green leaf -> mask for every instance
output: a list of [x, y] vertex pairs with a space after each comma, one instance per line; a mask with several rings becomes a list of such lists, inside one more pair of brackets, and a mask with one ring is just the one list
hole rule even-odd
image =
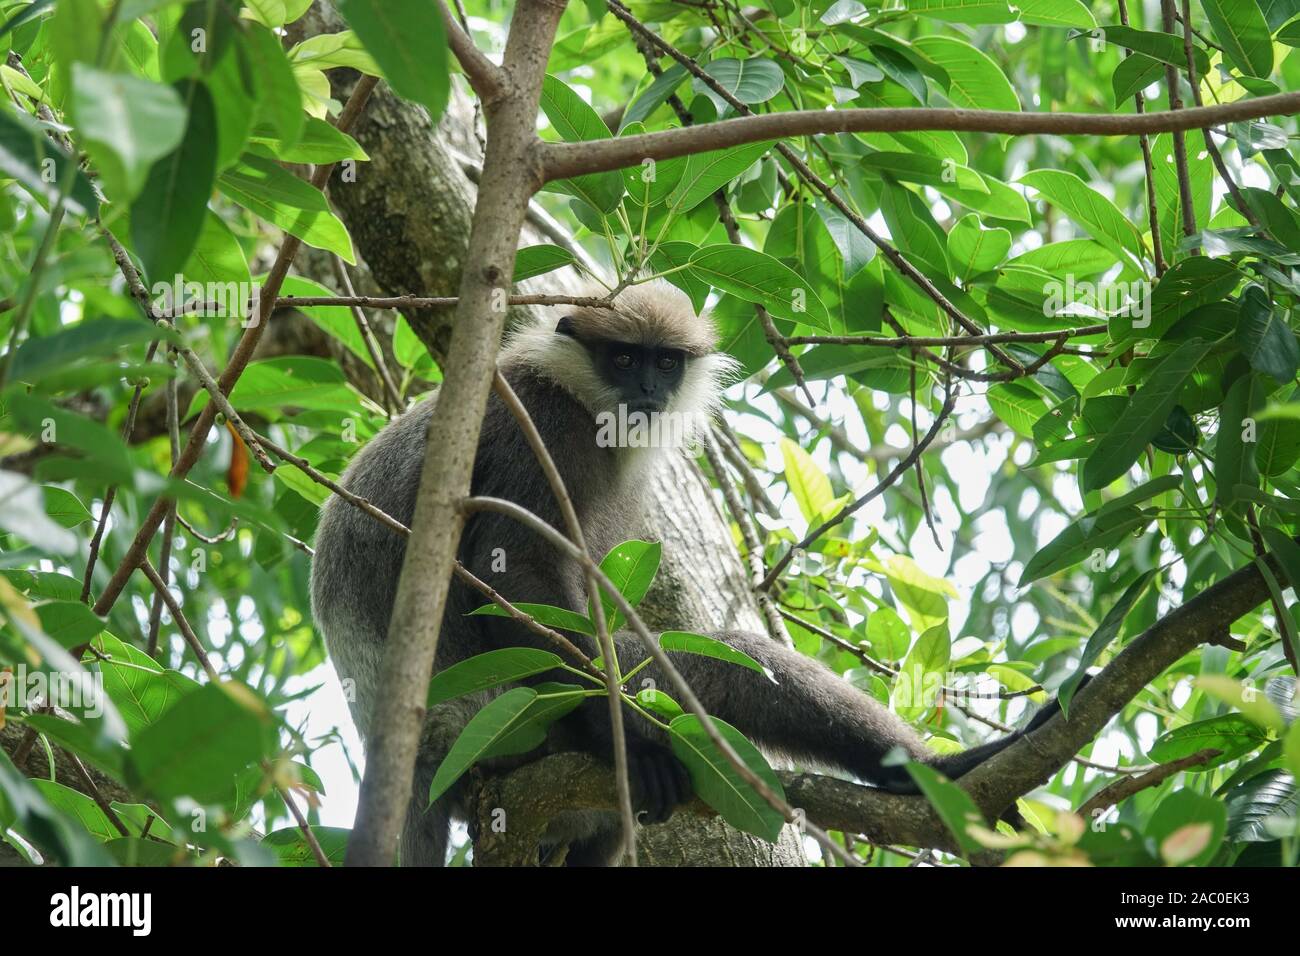
[[712, 289], [708, 283], [699, 279], [688, 269], [678, 268], [688, 265], [690, 258], [699, 248], [688, 241], [669, 241], [660, 244], [650, 257], [650, 267], [657, 272], [667, 272], [675, 269], [663, 278], [686, 293], [697, 313], [702, 312]]
[[205, 85], [195, 80], [186, 80], [179, 86], [179, 93], [187, 108], [187, 119], [183, 139], [177, 148], [153, 164], [143, 191], [131, 206], [131, 230], [133, 244], [142, 261], [145, 274], [152, 282], [170, 282], [182, 269], [196, 245], [207, 215], [207, 203], [213, 188], [217, 140], [216, 117], [210, 93]]
[[98, 806], [92, 797], [48, 779], [38, 779], [33, 781], [52, 807], [76, 819], [92, 837], [101, 842], [116, 838], [119, 834], [104, 811]]
[[902, 659], [907, 652], [911, 641], [911, 634], [907, 626], [895, 610], [889, 607], [880, 607], [873, 610], [867, 620], [866, 636], [873, 652], [887, 661], [896, 661]]
[[630, 105], [625, 112], [620, 125], [621, 130], [635, 123], [643, 122], [657, 109], [664, 104], [686, 78], [687, 74], [685, 67], [676, 63], [663, 71]]
[[518, 249], [515, 262], [513, 280], [517, 282], [576, 263], [577, 259], [569, 250], [553, 244], [541, 244]]
[[[1254, 688], [1223, 674], [1204, 674], [1196, 679], [1195, 686], [1208, 696], [1224, 703], [1238, 711], [1266, 731], [1281, 733], [1286, 730], [1286, 722], [1277, 708], [1268, 697], [1256, 693]], [[1271, 550], [1279, 537], [1284, 544], [1292, 545], [1284, 558], [1282, 549], [1273, 549], [1284, 566], [1289, 561], [1295, 564], [1300, 558], [1300, 547], [1289, 538], [1273, 529], [1265, 529], [1265, 538]], [[1296, 569], [1300, 571], [1300, 564], [1296, 564]], [[1273, 537], [1268, 536], [1268, 532], [1273, 532]]]
[[1112, 85], [1115, 106], [1118, 108], [1137, 93], [1163, 78], [1166, 69], [1160, 61], [1141, 53], [1133, 53], [1122, 60], [1112, 74]]
[[1257, 748], [1265, 739], [1265, 733], [1242, 714], [1228, 714], [1187, 724], [1162, 734], [1147, 752], [1153, 761], [1164, 763], [1190, 756], [1204, 749], [1216, 749], [1222, 752], [1220, 756], [1189, 769], [1193, 772], [1201, 772], [1237, 758]]
[[1212, 345], [1199, 339], [1193, 339], [1180, 346], [1159, 363], [1132, 398], [1113, 427], [1102, 436], [1083, 466], [1081, 486], [1085, 492], [1101, 488], [1123, 475], [1138, 459], [1153, 437], [1161, 430], [1177, 400], [1183, 384]]
[[1019, 20], [1023, 23], [1044, 26], [1073, 27], [1085, 30], [1096, 29], [1097, 21], [1086, 5], [1078, 0], [1016, 0], [1016, 7], [1019, 13]]
[[683, 710], [679, 704], [663, 691], [651, 688], [647, 688], [637, 692], [636, 699], [637, 703], [644, 708], [670, 721], [684, 714]]
[[1227, 808], [1223, 802], [1190, 789], [1175, 789], [1164, 797], [1152, 815], [1145, 831], [1146, 837], [1155, 842], [1164, 860], [1173, 865], [1203, 866], [1209, 863], [1222, 842], [1227, 826]]
[[1255, 370], [1269, 375], [1281, 385], [1293, 380], [1300, 365], [1300, 345], [1287, 321], [1288, 311], [1274, 304], [1262, 286], [1252, 283], [1243, 290], [1240, 299], [1240, 317], [1235, 337], [1237, 345]]
[[1218, 430], [1215, 441], [1214, 473], [1216, 486], [1216, 498], [1221, 508], [1229, 508], [1237, 499], [1237, 487], [1243, 485], [1256, 486], [1258, 477], [1253, 454], [1247, 454], [1244, 439], [1247, 428], [1255, 430], [1255, 422], [1247, 425], [1246, 420], [1252, 417], [1264, 400], [1264, 388], [1261, 380], [1256, 374], [1247, 373], [1236, 379], [1229, 388], [1220, 410]]
[[538, 697], [537, 691], [531, 688], [522, 687], [512, 689], [495, 698], [476, 713], [466, 725], [440, 764], [430, 785], [428, 800], [430, 805], [441, 796], [467, 771], [506, 735], [519, 727], [525, 713]]
[[511, 756], [529, 752], [544, 743], [551, 725], [580, 706], [589, 695], [588, 691], [577, 685], [546, 682], [534, 686], [538, 694], [506, 733], [497, 738], [484, 752], [480, 759]]
[[66, 201], [68, 208], [78, 216], [98, 212], [98, 198], [90, 181], [71, 160], [67, 153], [55, 144], [36, 123], [24, 114], [12, 114], [0, 109], [0, 172], [14, 179], [33, 195], [44, 198], [48, 204], [56, 201], [60, 191], [60, 184], [57, 178], [45, 176], [48, 169], [58, 176], [73, 174], [74, 181]]
[[351, 136], [339, 130], [331, 124], [312, 116], [304, 116], [305, 122], [297, 141], [290, 146], [278, 138], [274, 129], [266, 123], [257, 126], [250, 137], [250, 142], [269, 150], [281, 162], [318, 164], [337, 162], [348, 159], [364, 161], [370, 157]]
[[[1186, 72], [1187, 61], [1182, 37], [1162, 32], [1144, 31], [1121, 25], [1107, 25], [1103, 27], [1108, 42], [1151, 57]], [[1204, 49], [1194, 42], [1193, 47], [1197, 76], [1203, 79], [1209, 72], [1209, 57]]]
[[178, 145], [186, 127], [186, 110], [177, 92], [170, 87], [129, 75], [104, 72], [77, 62], [72, 69], [73, 84], [71, 110], [81, 143], [94, 161], [111, 197], [123, 201], [132, 199], [144, 188], [150, 167]]
[[784, 473], [788, 487], [803, 516], [810, 526], [820, 518], [828, 517], [825, 513], [836, 499], [829, 479], [808, 453], [796, 443], [784, 437], [779, 441], [784, 462]]
[[[513, 604], [517, 609], [531, 616], [540, 623], [552, 628], [563, 631], [570, 631], [596, 637], [595, 627], [587, 617], [567, 609], [533, 603], [523, 602]], [[485, 605], [472, 611], [470, 615], [478, 615], [508, 617], [508, 613], [495, 603]]]
[[926, 631], [948, 619], [947, 599], [957, 597], [957, 591], [948, 581], [928, 574], [907, 555], [896, 554], [890, 556], [883, 569], [895, 596], [907, 611], [912, 625], [917, 631]]
[[951, 659], [951, 641], [947, 625], [945, 604], [940, 609], [945, 616], [931, 625], [930, 618], [911, 613], [914, 626], [925, 628], [899, 668], [899, 675], [893, 687], [893, 706], [905, 720], [916, 720], [937, 704], [933, 689], [942, 683]]
[[[298, 306], [297, 308], [325, 332], [339, 341], [357, 358], [373, 369], [374, 364], [361, 332], [350, 308], [345, 306]], [[286, 276], [280, 291], [280, 296], [333, 296], [334, 292], [321, 284], [298, 276]]]
[[1055, 538], [1036, 553], [1025, 566], [1018, 584], [1023, 587], [1035, 580], [1076, 564], [1097, 549], [1104, 551], [1150, 523], [1154, 516], [1151, 512], [1129, 507], [1084, 518], [1071, 524]]
[[660, 647], [666, 651], [688, 653], [707, 657], [741, 666], [762, 674], [775, 683], [775, 678], [771, 670], [741, 651], [721, 641], [699, 634], [677, 631], [662, 632], [659, 638]]
[[775, 317], [808, 324], [824, 331], [830, 331], [830, 318], [824, 305], [807, 282], [778, 260], [754, 249], [730, 244], [716, 244], [702, 247], [690, 258], [690, 270], [704, 282], [744, 300], [762, 305]]
[[924, 36], [912, 42], [915, 49], [941, 66], [949, 76], [948, 94], [954, 105], [962, 108], [1013, 111], [1020, 111], [1020, 103], [1010, 82], [994, 60], [966, 41], [944, 36]]
[[1005, 0], [908, 0], [908, 11], [919, 15], [950, 22], [973, 24], [991, 24], [1010, 23], [1016, 19], [1016, 14]]
[[947, 238], [947, 249], [952, 260], [961, 267], [958, 271], [958, 276], [964, 283], [973, 275], [989, 271], [1002, 264], [1010, 250], [1012, 237], [1008, 230], [1000, 228], [983, 229], [976, 214], [968, 214], [960, 219], [951, 229]]
[[896, 244], [905, 251], [908, 258], [924, 266], [924, 270], [933, 275], [949, 278], [952, 272], [947, 256], [943, 234], [922, 198], [909, 189], [894, 184], [882, 184], [880, 196], [880, 211]]
[[[299, 826], [290, 826], [273, 831], [262, 840], [262, 845], [269, 847], [273, 850], [280, 865], [288, 867], [311, 867], [320, 866], [312, 849], [308, 844]], [[343, 866], [351, 830], [344, 828], [324, 826], [312, 824], [310, 828], [326, 858], [332, 866]]]
[[1085, 646], [1076, 669], [1062, 684], [1058, 690], [1057, 698], [1063, 715], [1068, 719], [1068, 708], [1074, 694], [1088, 669], [1117, 637], [1126, 617], [1140, 598], [1157, 572], [1153, 569], [1143, 573], [1130, 585], [1110, 609]]
[[[580, 142], [608, 138], [610, 133], [598, 113], [566, 84], [551, 75], [544, 77], [540, 106], [559, 136], [567, 142]], [[585, 175], [550, 183], [548, 188], [558, 189], [580, 199], [601, 213], [610, 213], [617, 207], [624, 193], [624, 181], [618, 170]]]
[[450, 86], [448, 43], [438, 4], [429, 0], [339, 0], [338, 9], [384, 72], [385, 79], [400, 96], [425, 106], [434, 124], [440, 119], [448, 101]]
[[350, 264], [356, 264], [350, 235], [339, 219], [330, 211], [323, 193], [270, 160], [245, 152], [237, 165], [218, 176], [218, 187], [224, 195], [269, 223], [282, 229], [314, 247], [337, 253]]
[[244, 319], [248, 304], [238, 290], [250, 290], [251, 278], [244, 252], [233, 234], [222, 218], [209, 210], [205, 216], [196, 244], [182, 271], [188, 281], [210, 284], [208, 288], [237, 290], [233, 301], [227, 298], [224, 311], [231, 318]]
[[186, 795], [201, 803], [214, 802], [230, 803], [235, 797], [234, 779], [242, 770], [270, 753], [274, 737], [271, 712], [251, 690], [234, 682], [203, 685], [177, 702], [156, 722], [134, 736], [127, 764], [128, 783], [135, 789], [162, 801]]
[[1014, 382], [996, 384], [988, 389], [986, 396], [990, 406], [999, 419], [1005, 423], [1015, 432], [1027, 438], [1033, 438], [1033, 425], [1046, 413], [1047, 408], [1042, 396], [1025, 385]]
[[[713, 60], [703, 65], [704, 70], [722, 87], [736, 99], [749, 106], [766, 102], [782, 90], [785, 78], [780, 67], [774, 60], [758, 57], [742, 60], [728, 57]], [[695, 92], [712, 100], [719, 115], [723, 115], [731, 108], [729, 103], [711, 87], [697, 78], [692, 82]]]
[[279, 143], [286, 149], [296, 144], [301, 136], [306, 116], [303, 108], [302, 95], [290, 63], [277, 36], [268, 29], [254, 25], [248, 25], [243, 35], [244, 49], [255, 72], [258, 89], [257, 116], [266, 120], [276, 132]]
[[104, 659], [98, 661], [98, 669], [104, 682], [104, 690], [117, 707], [132, 734], [138, 733], [155, 723], [180, 700], [199, 686], [191, 679], [176, 671], [165, 669], [145, 653], [107, 633], [101, 633], [92, 643]]
[[724, 150], [693, 154], [686, 158], [680, 177], [666, 199], [667, 206], [676, 214], [685, 213], [737, 178], [764, 155], [771, 147], [771, 142], [760, 142]]
[[[642, 601], [649, 589], [657, 573], [662, 555], [662, 543], [633, 540], [616, 545], [601, 561], [601, 568], [623, 597], [634, 607]], [[609, 630], [613, 631], [621, 628], [624, 622], [622, 614], [602, 589], [601, 598]]]
[[1086, 184], [1073, 173], [1052, 169], [1033, 170], [1021, 177], [1020, 182], [1034, 189], [1044, 198], [1058, 207], [1072, 219], [1089, 230], [1093, 238], [1113, 251], [1124, 262], [1136, 266], [1142, 255], [1142, 245], [1139, 235], [1127, 216], [1110, 200]]
[[1264, 418], [1261, 413], [1257, 434], [1258, 440], [1255, 450], [1255, 462], [1260, 474], [1272, 478], [1282, 475], [1300, 458], [1300, 420], [1284, 418]]
[[969, 833], [970, 826], [987, 828], [984, 818], [969, 795], [958, 786], [948, 781], [932, 767], [914, 761], [907, 764], [907, 768], [913, 779], [939, 815], [964, 853], [973, 855], [985, 852], [984, 846]]
[[42, 488], [44, 497], [46, 514], [65, 528], [74, 528], [83, 523], [93, 521], [91, 513], [75, 494], [57, 486], [49, 485]]
[[6, 753], [0, 750], [0, 807], [6, 811], [7, 823], [41, 850], [42, 854], [65, 866], [112, 866], [112, 858], [95, 841], [79, 822], [54, 808], [34, 783], [17, 770]]
[[101, 632], [105, 625], [104, 620], [96, 615], [87, 605], [78, 601], [52, 601], [38, 605], [35, 610], [45, 634], [69, 650], [84, 643]]
[[[741, 776], [714, 744], [695, 715], [688, 714], [675, 718], [669, 725], [670, 741], [673, 751], [686, 767], [695, 793], [727, 822], [736, 828], [775, 843], [785, 820]], [[778, 779], [760, 752], [738, 730], [713, 716], [712, 723], [722, 737], [736, 752], [747, 767], [773, 792], [783, 798], [784, 792]]]
[[47, 334], [28, 338], [15, 353], [10, 373], [13, 380], [37, 384], [43, 376], [84, 359], [106, 360], [114, 358], [123, 348], [166, 337], [150, 324], [137, 319], [98, 318], [84, 318], [76, 324], [61, 326]]
[[102, 480], [111, 483], [131, 484], [133, 477], [133, 471], [128, 451], [120, 436], [96, 421], [55, 405], [39, 396], [12, 391], [7, 396], [7, 410], [15, 421], [31, 435], [52, 434], [56, 453], [74, 450], [83, 454], [93, 462]]
[[457, 663], [436, 674], [430, 682], [426, 706], [430, 708], [454, 698], [484, 690], [560, 667], [564, 662], [555, 654], [537, 649], [522, 647], [515, 647], [486, 652]]
[[1256, 0], [1202, 0], [1202, 7], [1216, 37], [1221, 43], [1226, 59], [1239, 71], [1247, 75], [1267, 78], [1272, 71], [1274, 60], [1269, 26]]
[[[323, 359], [305, 356], [284, 357], [251, 362], [228, 398], [237, 411], [259, 411], [282, 414], [284, 407], [356, 413], [362, 408], [359, 395], [348, 385], [346, 377], [336, 363]], [[195, 394], [188, 413], [193, 414], [207, 405], [208, 395], [205, 389]]]

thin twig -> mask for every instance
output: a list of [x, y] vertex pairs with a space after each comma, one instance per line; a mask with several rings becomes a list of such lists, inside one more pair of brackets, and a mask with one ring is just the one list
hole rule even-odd
[[220, 680], [219, 675], [211, 663], [203, 646], [168, 587], [146, 556], [142, 561], [139, 567], [163, 599], [178, 629], [208, 677], [214, 683]]
[[[1172, 130], [1173, 153], [1179, 192], [1179, 205], [1184, 236], [1194, 236], [1197, 231], [1184, 134], [1182, 130]], [[1184, 112], [1180, 86], [1179, 70], [1170, 63], [1166, 68], [1166, 79], [1170, 112]], [[1161, 11], [1164, 32], [1173, 34], [1175, 17], [1174, 0], [1161, 0]], [[1198, 250], [1192, 249], [1192, 255], [1198, 254]]]
[[[174, 466], [180, 452], [178, 390], [176, 375], [174, 373], [167, 385], [165, 396], [166, 425], [169, 439], [170, 465]], [[178, 503], [173, 501], [163, 522], [159, 559], [159, 573], [165, 585], [170, 577], [170, 557], [173, 544], [175, 524], [178, 517]], [[162, 599], [161, 594], [155, 593], [150, 612], [150, 619], [146, 651], [153, 658], [157, 652], [161, 621]], [[175, 349], [169, 349], [169, 359], [175, 373], [177, 359]]]
[[1076, 814], [1089, 821], [1095, 813], [1120, 803], [1141, 791], [1158, 785], [1170, 777], [1191, 767], [1198, 766], [1220, 755], [1220, 750], [1207, 748], [1185, 757], [1162, 764], [1140, 775], [1123, 777], [1109, 784], [1080, 806]]
[[[604, 660], [604, 674], [612, 732], [615, 770], [623, 828], [624, 848], [628, 863], [634, 868], [637, 864], [636, 837], [636, 818], [632, 805], [620, 682], [620, 666], [614, 644], [609, 632], [599, 591], [594, 577], [588, 570], [587, 585], [599, 642]], [[593, 563], [577, 513], [562, 477], [529, 412], [504, 376], [498, 370], [493, 377], [494, 391], [516, 420], [528, 443], [557, 501], [571, 540], [586, 558], [585, 565]]]
[[[402, 397], [394, 382], [383, 353], [366, 317], [360, 306], [352, 305], [350, 310], [380, 381], [388, 402], [390, 416], [401, 412], [404, 406]], [[340, 255], [331, 254], [330, 259], [336, 280], [345, 296], [355, 297], [355, 290]]]
[[[716, 443], [712, 436], [706, 434], [702, 443], [706, 455], [727, 505], [740, 530], [745, 546], [744, 558], [749, 566], [752, 586], [761, 580], [764, 571], [763, 548], [752, 518], [742, 504], [723, 462]], [[755, 591], [758, 605], [766, 620], [770, 636], [779, 643], [793, 648], [793, 641], [770, 595], [761, 591]]]

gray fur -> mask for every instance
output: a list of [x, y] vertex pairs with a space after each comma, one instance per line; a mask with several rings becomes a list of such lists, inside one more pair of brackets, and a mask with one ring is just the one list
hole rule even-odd
[[[881, 766], [881, 758], [896, 745], [956, 776], [1014, 737], [936, 762], [915, 732], [888, 710], [815, 661], [760, 635], [734, 632], [714, 635], [762, 662], [774, 673], [775, 683], [750, 670], [695, 655], [673, 654], [673, 659], [710, 712], [736, 726], [763, 747], [809, 763], [837, 768], [891, 789], [911, 790], [910, 779], [900, 769]], [[655, 455], [597, 446], [592, 396], [575, 385], [575, 362], [585, 353], [567, 340], [549, 342], [544, 324], [524, 331], [504, 353], [501, 369], [533, 417], [571, 495], [593, 555], [602, 556], [639, 526], [640, 502]], [[380, 661], [405, 548], [405, 539], [336, 497], [325, 504], [317, 533], [311, 580], [313, 613], [341, 679], [355, 681], [354, 718], [364, 739], [379, 686]], [[532, 532], [503, 516], [482, 512], [467, 523], [457, 554], [464, 564], [512, 602], [549, 603], [585, 613], [586, 599], [580, 570]], [[345, 486], [409, 526], [412, 522], [433, 401], [425, 401], [386, 427], [355, 459], [342, 480]], [[482, 696], [447, 702], [428, 714], [402, 846], [405, 865], [442, 865], [446, 858], [449, 819], [465, 815], [456, 789], [424, 813], [431, 776], [462, 728], [487, 698]], [[512, 499], [559, 529], [564, 525], [551, 491], [511, 412], [493, 395], [484, 420], [472, 478], [472, 494]], [[492, 648], [549, 645], [532, 632], [509, 619], [465, 615], [486, 602], [477, 592], [453, 578], [436, 654], [435, 671]], [[634, 788], [648, 803], [679, 800], [686, 794], [672, 782], [684, 776], [653, 728], [631, 719], [628, 728]], [[612, 862], [619, 849], [617, 819], [611, 814], [571, 814], [555, 821], [547, 841], [569, 844], [569, 864]], [[606, 701], [594, 699], [554, 726], [549, 749], [585, 749], [608, 759], [611, 747]], [[715, 407], [724, 356], [693, 356], [698, 368], [684, 379], [673, 410]], [[617, 634], [621, 662], [628, 668], [645, 657], [633, 634]], [[669, 688], [663, 676], [650, 667], [638, 677]], [[568, 635], [591, 656], [598, 653], [587, 636]], [[498, 548], [505, 558], [505, 571], [493, 571]]]

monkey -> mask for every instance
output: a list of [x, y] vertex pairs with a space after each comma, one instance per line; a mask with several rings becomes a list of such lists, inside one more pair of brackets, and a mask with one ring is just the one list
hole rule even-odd
[[[610, 307], [553, 306], [509, 336], [497, 366], [528, 410], [565, 483], [591, 554], [598, 560], [639, 526], [647, 483], [658, 456], [681, 450], [624, 446], [600, 431], [618, 415], [670, 416], [671, 421], [706, 422], [716, 413], [736, 363], [717, 348], [717, 333], [707, 315], [698, 315], [685, 294], [661, 279], [625, 288]], [[849, 773], [866, 783], [900, 793], [918, 792], [905, 766], [883, 759], [897, 748], [955, 779], [1039, 725], [1055, 711], [1044, 707], [1026, 729], [957, 754], [938, 757], [907, 723], [820, 663], [765, 635], [733, 631], [709, 634], [754, 658], [772, 677], [708, 657], [672, 652], [671, 658], [710, 714], [734, 726], [768, 753]], [[404, 538], [334, 495], [322, 508], [310, 577], [313, 616], [340, 677], [352, 681], [351, 711], [364, 741], [368, 736], [370, 712], [379, 694], [380, 663], [405, 549]], [[585, 614], [587, 602], [583, 569], [532, 530], [503, 514], [476, 511], [464, 527], [457, 554], [464, 566], [511, 602], [554, 605]], [[451, 821], [468, 817], [461, 783], [426, 809], [432, 775], [466, 723], [491, 696], [485, 692], [439, 704], [426, 715], [400, 851], [402, 865], [444, 865]], [[436, 399], [428, 399], [392, 421], [356, 455], [341, 484], [410, 527]], [[493, 393], [484, 416], [471, 479], [471, 494], [511, 500], [563, 531], [560, 506], [519, 425], [505, 404]], [[634, 808], [643, 823], [662, 822], [691, 795], [689, 777], [658, 730], [630, 713], [624, 727]], [[525, 645], [555, 650], [531, 630], [510, 618], [469, 614], [487, 602], [475, 589], [453, 577], [436, 651], [435, 672], [488, 650]], [[613, 813], [572, 813], [555, 819], [543, 847], [568, 846], [566, 865], [610, 865], [623, 848], [618, 817]], [[612, 763], [613, 744], [607, 701], [596, 696], [553, 725], [545, 750], [583, 750]], [[621, 631], [614, 636], [621, 668], [632, 667], [647, 657], [636, 635]], [[591, 637], [565, 632], [590, 657], [599, 653]], [[658, 686], [671, 686], [653, 664], [642, 673]]]

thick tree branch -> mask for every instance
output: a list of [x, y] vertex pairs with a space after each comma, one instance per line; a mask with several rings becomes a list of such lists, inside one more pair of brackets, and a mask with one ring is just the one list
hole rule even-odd
[[1032, 733], [971, 771], [961, 782], [986, 813], [999, 814], [1019, 796], [1048, 780], [1068, 758], [1091, 741], [1122, 708], [1176, 661], [1203, 643], [1215, 643], [1232, 623], [1268, 599], [1268, 589], [1258, 568], [1253, 564], [1239, 570], [1196, 595], [1131, 641], [1104, 669], [1076, 694], [1069, 707], [1069, 720], [1058, 714]]
[[1211, 106], [1138, 114], [1045, 113], [918, 108], [847, 109], [791, 111], [740, 117], [708, 124], [579, 143], [547, 142], [542, 149], [544, 177], [547, 182], [638, 165], [646, 159], [663, 160], [700, 152], [730, 148], [763, 141], [833, 133], [937, 131], [982, 132], [1012, 135], [1067, 135], [1122, 136], [1201, 129], [1239, 121], [1300, 112], [1300, 93], [1284, 93]]

